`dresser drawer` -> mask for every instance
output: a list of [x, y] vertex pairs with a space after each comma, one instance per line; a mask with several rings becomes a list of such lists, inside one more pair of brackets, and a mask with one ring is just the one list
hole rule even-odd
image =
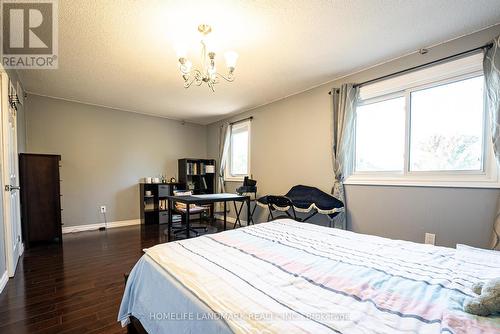
[[170, 192], [170, 186], [168, 185], [159, 185], [158, 188], [158, 195], [159, 197], [163, 197], [171, 195]]
[[166, 212], [159, 212], [159, 224], [167, 224], [168, 222], [168, 212], [164, 211]]

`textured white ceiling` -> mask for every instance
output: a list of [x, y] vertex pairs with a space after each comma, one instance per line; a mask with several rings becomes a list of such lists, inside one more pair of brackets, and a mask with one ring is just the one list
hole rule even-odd
[[[59, 0], [59, 70], [18, 71], [26, 90], [33, 93], [205, 124], [221, 118], [227, 114], [252, 108], [325, 82], [347, 73], [411, 51], [477, 30], [500, 21], [500, 0], [273, 0], [187, 1], [147, 0]], [[191, 41], [190, 56], [195, 64], [198, 59], [199, 39], [196, 30], [199, 23], [210, 23], [213, 27], [213, 36], [218, 48], [219, 69], [224, 69], [223, 52], [232, 48], [240, 54], [235, 83], [219, 83], [214, 94], [206, 87], [192, 87], [186, 90], [179, 74], [174, 46], [181, 41]]]

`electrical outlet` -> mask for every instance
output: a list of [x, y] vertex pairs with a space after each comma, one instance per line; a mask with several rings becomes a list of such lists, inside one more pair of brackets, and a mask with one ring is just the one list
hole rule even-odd
[[425, 238], [424, 243], [427, 244], [435, 245], [435, 234], [429, 233], [425, 233]]
[[106, 206], [104, 205], [102, 206], [100, 206], [100, 211], [102, 214], [106, 213]]

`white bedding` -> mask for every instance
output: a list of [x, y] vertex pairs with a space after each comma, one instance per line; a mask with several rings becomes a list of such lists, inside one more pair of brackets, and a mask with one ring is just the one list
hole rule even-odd
[[[196, 333], [202, 328], [204, 333], [390, 333], [499, 333], [500, 317], [478, 317], [461, 312], [463, 301], [471, 292], [469, 288], [472, 283], [487, 276], [496, 275], [500, 265], [495, 259], [486, 266], [468, 261], [471, 249], [462, 246], [457, 252], [453, 249], [393, 240], [286, 220], [280, 220], [225, 232], [156, 246], [149, 249], [129, 277], [118, 320], [126, 322], [128, 315], [136, 315], [149, 333], [181, 332]], [[176, 319], [151, 319], [151, 313], [181, 312], [192, 309], [193, 316], [211, 314], [218, 315], [203, 326], [205, 320], [183, 321]], [[162, 283], [160, 276], [176, 282], [181, 288]], [[161, 272], [151, 274], [152, 267]], [[167, 291], [165, 285], [177, 292]]]

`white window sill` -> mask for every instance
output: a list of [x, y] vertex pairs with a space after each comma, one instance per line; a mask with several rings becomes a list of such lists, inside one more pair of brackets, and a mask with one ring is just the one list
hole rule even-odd
[[224, 181], [227, 182], [243, 182], [244, 180], [244, 176], [240, 177], [224, 177]]
[[420, 187], [431, 187], [454, 188], [477, 188], [500, 189], [500, 180], [496, 179], [490, 179], [486, 178], [473, 180], [456, 179], [452, 180], [435, 180], [427, 178], [411, 178], [389, 177], [377, 177], [361, 175], [353, 175], [344, 182], [345, 185], [362, 185], [385, 186], [397, 186]]

